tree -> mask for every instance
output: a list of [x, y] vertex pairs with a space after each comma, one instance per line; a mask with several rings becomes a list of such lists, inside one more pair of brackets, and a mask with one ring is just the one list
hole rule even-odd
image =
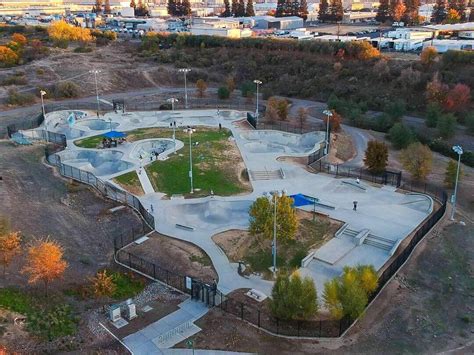
[[270, 307], [274, 316], [280, 319], [289, 320], [303, 320], [311, 318], [318, 312], [317, 292], [313, 280], [308, 277], [303, 278], [296, 272], [290, 276], [286, 273], [279, 273], [272, 290], [272, 298], [270, 302]]
[[464, 84], [456, 84], [447, 94], [444, 104], [445, 110], [453, 112], [460, 112], [464, 111], [468, 109], [471, 98], [470, 87]]
[[431, 66], [434, 62], [438, 55], [436, 48], [432, 46], [428, 46], [423, 49], [420, 55], [420, 60], [422, 64], [429, 66]]
[[279, 116], [281, 120], [285, 121], [288, 117], [289, 105], [286, 99], [280, 99], [279, 101], [278, 99], [277, 111]]
[[298, 225], [298, 220], [296, 216], [296, 212], [293, 206], [293, 199], [290, 197], [284, 194], [281, 196], [271, 196], [271, 198], [261, 197], [257, 198], [255, 202], [251, 206], [249, 211], [250, 219], [250, 225], [249, 230], [251, 234], [257, 236], [261, 235], [266, 239], [273, 239], [275, 199], [276, 201], [276, 215], [277, 237], [280, 240], [285, 240], [285, 241], [294, 239]]
[[376, 290], [378, 283], [378, 276], [373, 266], [365, 265], [354, 267], [344, 267], [342, 275], [331, 280], [325, 283], [323, 296], [324, 302], [334, 319], [339, 319], [346, 316], [354, 320], [362, 314], [368, 302], [368, 297]]
[[412, 131], [401, 123], [395, 123], [388, 133], [388, 136], [392, 144], [395, 149], [403, 149], [407, 147], [414, 141], [414, 135]]
[[219, 99], [228, 99], [230, 95], [229, 91], [227, 87], [220, 87], [217, 92]]
[[422, 144], [417, 142], [411, 144], [405, 149], [400, 153], [400, 159], [404, 168], [409, 172], [415, 180], [425, 180], [427, 176], [431, 171], [432, 167], [432, 160], [433, 158], [432, 153], [428, 146]]
[[329, 20], [334, 22], [338, 22], [342, 21], [343, 17], [344, 10], [343, 9], [342, 0], [332, 0], [330, 1], [329, 12]]
[[102, 13], [102, 0], [96, 0], [95, 2], [94, 9], [95, 7], [95, 12], [99, 14], [100, 13]]
[[389, 0], [380, 0], [380, 4], [377, 10], [377, 13], [375, 18], [377, 22], [383, 23], [387, 22], [390, 18], [390, 9]]
[[300, 123], [300, 127], [302, 128], [306, 121], [308, 117], [308, 111], [306, 108], [302, 107], [300, 107], [297, 111], [297, 117], [296, 117], [299, 123]]
[[[129, 7], [130, 5], [130, 7], [135, 9], [136, 7], [136, 5], [135, 0], [131, 0]], [[168, 0], [171, 1], [175, 1], [173, 0]]]
[[419, 22], [419, 14], [420, 0], [405, 0], [406, 9], [403, 18], [404, 22], [411, 25], [420, 23]]
[[245, 16], [250, 17], [255, 16], [255, 13], [253, 5], [253, 0], [248, 0], [245, 12]]
[[238, 8], [239, 6], [238, 0], [232, 0], [232, 5], [231, 10], [232, 8], [232, 15], [235, 17], [239, 15], [237, 15], [239, 10]]
[[391, 4], [391, 16], [394, 21], [398, 22], [401, 20], [405, 13], [407, 8], [406, 7], [403, 1], [404, 0], [394, 0]]
[[379, 174], [384, 172], [387, 165], [388, 159], [388, 149], [387, 145], [383, 142], [378, 141], [374, 140], [370, 140], [368, 144], [365, 154], [364, 163], [370, 172], [375, 174]]
[[9, 48], [5, 46], [0, 46], [0, 67], [8, 67], [16, 65], [19, 61], [19, 55]]
[[[334, 110], [331, 110], [332, 114], [329, 119], [329, 123], [331, 131], [332, 132], [339, 132], [341, 128], [342, 118], [342, 117], [339, 113]], [[324, 124], [327, 125], [328, 120], [328, 116], [326, 115], [324, 115], [323, 120]]]
[[437, 126], [438, 121], [442, 115], [442, 112], [440, 107], [438, 103], [432, 102], [427, 105], [426, 114], [426, 120], [425, 122], [426, 126], [432, 128]]
[[465, 118], [465, 124], [469, 134], [474, 135], [474, 112], [471, 112], [467, 114]]
[[39, 282], [44, 282], [45, 294], [48, 295], [48, 287], [49, 283], [61, 277], [67, 267], [67, 262], [63, 258], [63, 249], [57, 242], [47, 239], [42, 241], [40, 240], [35, 242], [28, 250], [28, 254], [27, 263], [22, 270], [23, 273], [29, 274], [29, 278], [28, 282], [32, 284]]
[[229, 77], [226, 80], [226, 86], [229, 91], [230, 94], [234, 91], [236, 87], [234, 79], [235, 78]]
[[48, 34], [50, 39], [57, 43], [63, 41], [67, 42], [72, 41], [85, 42], [91, 42], [93, 38], [89, 29], [79, 27], [75, 27], [62, 20], [58, 21], [52, 22], [48, 29]]
[[391, 120], [395, 121], [399, 120], [403, 117], [406, 112], [406, 109], [405, 102], [401, 100], [393, 100], [395, 101], [390, 101], [386, 106], [384, 110], [384, 111], [388, 116]]
[[320, 3], [318, 15], [318, 19], [320, 22], [324, 22], [328, 20], [329, 18], [329, 7], [328, 0], [321, 0]]
[[0, 234], [0, 262], [3, 267], [3, 275], [5, 278], [6, 269], [10, 264], [14, 257], [20, 252], [21, 244], [21, 237], [19, 232], [9, 232], [11, 233]]
[[28, 41], [26, 37], [23, 35], [18, 33], [14, 33], [11, 37], [13, 42], [17, 43], [22, 47], [26, 45]]
[[453, 114], [449, 113], [449, 114], [440, 115], [442, 116], [438, 119], [437, 126], [438, 133], [442, 138], [446, 139], [451, 138], [455, 135], [456, 123], [456, 118]]
[[237, 11], [235, 15], [237, 17], [241, 17], [245, 16], [245, 5], [244, 0], [239, 0], [238, 4], [237, 5]]
[[144, 4], [142, 0], [138, 0], [138, 4], [135, 10], [135, 15], [138, 16], [147, 16], [149, 12], [148, 8], [147, 8], [146, 4]]
[[191, 5], [189, 0], [182, 0], [181, 5], [181, 16], [187, 16], [185, 17], [191, 16], [192, 12]]
[[447, 15], [446, 4], [446, 0], [436, 0], [436, 2], [434, 6], [433, 7], [433, 11], [431, 17], [431, 21], [437, 24], [443, 23], [446, 19]]
[[232, 12], [231, 12], [229, 0], [224, 0], [224, 10], [221, 14], [222, 17], [230, 17], [232, 16]]
[[198, 97], [202, 97], [201, 98], [205, 96], [205, 92], [207, 89], [207, 83], [202, 79], [198, 79], [196, 83], [197, 93], [198, 91]]
[[440, 105], [444, 105], [448, 91], [448, 86], [440, 81], [438, 73], [435, 73], [431, 81], [427, 83], [426, 90], [426, 97], [428, 102], [432, 102], [436, 103]]
[[269, 122], [274, 122], [280, 119], [277, 111], [275, 107], [273, 106], [267, 105], [265, 112], [265, 120]]
[[[101, 299], [107, 298], [112, 296], [116, 290], [116, 286], [112, 275], [108, 275], [106, 269], [102, 272], [97, 272], [94, 278], [91, 279], [93, 293], [96, 298]], [[105, 310], [105, 304], [104, 307]]]
[[[446, 168], [445, 175], [444, 184], [445, 182], [446, 187], [450, 188], [454, 188], [455, 186], [457, 172], [457, 168], [458, 164], [457, 161], [451, 159], [448, 163]], [[460, 180], [464, 172], [463, 171], [462, 166], [460, 166], [459, 177]]]
[[255, 93], [256, 89], [255, 84], [250, 81], [245, 81], [247, 82], [242, 83], [240, 90], [242, 95], [242, 97], [248, 97], [246, 98], [252, 97]]
[[105, 0], [104, 10], [104, 14], [111, 14], [112, 10], [111, 12], [110, 0]]
[[275, 15], [275, 17], [283, 17], [285, 12], [286, 2], [285, 0], [277, 0], [277, 5]]
[[308, 11], [307, 0], [301, 0], [299, 4], [299, 6], [298, 11], [296, 15], [302, 18], [306, 21], [308, 16]]
[[[453, 11], [453, 18], [455, 17], [457, 18], [457, 22], [461, 21], [465, 21], [466, 17], [466, 0], [452, 0], [448, 2], [449, 4], [448, 18], [448, 23], [456, 23], [454, 22], [449, 22], [449, 15], [452, 9]], [[457, 14], [458, 15], [454, 15], [454, 10]]]
[[453, 8], [452, 8], [448, 10], [446, 18], [446, 23], [451, 24], [459, 23], [461, 20], [461, 16], [457, 10]]
[[[176, 16], [177, 14], [177, 5], [176, 0], [168, 0], [167, 7], [168, 14], [171, 16]], [[134, 3], [134, 0], [131, 1]], [[136, 7], [134, 6], [129, 6], [132, 7]]]
[[474, 2], [471, 1], [473, 0], [470, 0], [470, 13], [469, 17], [468, 22], [474, 22]]

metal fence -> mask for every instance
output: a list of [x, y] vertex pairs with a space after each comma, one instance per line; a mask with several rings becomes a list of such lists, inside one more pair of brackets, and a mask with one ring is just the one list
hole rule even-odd
[[312, 132], [317, 131], [325, 131], [326, 127], [324, 123], [306, 123], [301, 125], [295, 124], [288, 122], [276, 122], [272, 123], [259, 121], [257, 125], [257, 129], [270, 130], [277, 130], [292, 133], [299, 134], [303, 134]]
[[365, 169], [358, 167], [353, 167], [340, 165], [336, 164], [331, 164], [320, 160], [310, 166], [316, 170], [316, 171], [326, 173], [333, 175], [337, 177], [350, 177], [357, 178], [368, 181], [374, 183], [389, 185], [400, 187], [402, 179], [402, 171], [393, 171], [387, 170], [380, 174], [373, 174]]
[[7, 128], [7, 133], [9, 138], [11, 138], [14, 133], [16, 133], [21, 130], [27, 130], [36, 128], [40, 126], [44, 121], [44, 117], [42, 113], [30, 120], [8, 125]]
[[107, 182], [100, 179], [90, 172], [73, 167], [62, 163], [61, 158], [58, 154], [54, 153], [47, 147], [45, 150], [46, 157], [49, 163], [58, 167], [61, 174], [62, 175], [87, 184], [95, 188], [104, 196], [121, 203], [126, 204], [135, 209], [143, 218], [151, 230], [155, 227], [153, 215], [144, 207], [137, 197]]

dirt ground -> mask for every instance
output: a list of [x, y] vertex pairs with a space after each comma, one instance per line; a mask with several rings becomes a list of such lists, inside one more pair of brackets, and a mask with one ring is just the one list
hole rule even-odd
[[165, 236], [155, 232], [149, 236], [150, 239], [139, 245], [133, 244], [124, 250], [128, 252], [154, 263], [164, 269], [176, 274], [190, 276], [201, 280], [208, 283], [218, 279], [217, 275], [208, 256], [201, 249], [194, 245], [183, 241]]
[[[108, 211], [119, 204], [99, 197], [88, 187], [60, 178], [52, 168], [42, 163], [44, 146], [39, 145], [16, 147], [10, 142], [0, 141], [0, 174], [2, 178], [0, 182], [0, 215], [8, 217], [12, 230], [20, 230], [23, 236], [23, 244], [27, 245], [33, 238], [44, 238], [48, 236], [62, 245], [69, 266], [64, 277], [65, 283], [55, 283], [57, 287], [64, 287], [77, 280], [83, 280], [92, 275], [99, 269], [109, 266], [112, 262], [113, 250], [113, 236], [128, 231], [132, 228], [139, 229], [142, 224], [138, 216], [128, 207], [113, 213]], [[7, 271], [8, 277], [0, 281], [0, 285], [21, 284], [25, 282], [25, 276], [15, 271], [21, 266], [19, 256]]]
[[[296, 340], [274, 337], [218, 309], [214, 309], [196, 323], [204, 330], [194, 337], [196, 348], [242, 351], [254, 352], [262, 354], [274, 354], [278, 348], [278, 354], [305, 354], [324, 353], [345, 354], [349, 353], [362, 354], [436, 353], [452, 349], [459, 349], [453, 353], [465, 354], [474, 352], [474, 306], [472, 300], [474, 289], [473, 276], [474, 254], [474, 226], [446, 223], [445, 227], [438, 227], [439, 233], [431, 233], [418, 247], [409, 261], [381, 293], [358, 323], [342, 339]], [[177, 347], [186, 347], [184, 342]]]

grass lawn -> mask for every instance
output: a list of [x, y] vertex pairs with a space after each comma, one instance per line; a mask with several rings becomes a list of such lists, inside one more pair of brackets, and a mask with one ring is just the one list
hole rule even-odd
[[144, 195], [144, 192], [140, 182], [137, 174], [136, 171], [131, 171], [113, 179], [113, 181], [120, 185], [121, 187], [130, 192], [134, 194], [139, 196]]
[[74, 141], [74, 144], [79, 147], [84, 148], [97, 148], [97, 146], [102, 142], [103, 136], [101, 135], [97, 135], [99, 136], [94, 136], [78, 140]]
[[[228, 140], [232, 133], [226, 129], [208, 128], [198, 127], [192, 136], [193, 178], [195, 193], [191, 196], [190, 191], [189, 168], [189, 136], [181, 129], [176, 130], [176, 138], [184, 143], [184, 147], [164, 161], [156, 161], [147, 166], [146, 170], [155, 190], [169, 195], [182, 194], [188, 197], [194, 196], [199, 197], [210, 195], [212, 190], [214, 194], [224, 196], [233, 195], [251, 191], [251, 186], [244, 172], [244, 167], [240, 153], [233, 142]], [[152, 138], [171, 138], [173, 130], [166, 128], [147, 128], [138, 129], [128, 132], [127, 141], [132, 142]], [[120, 175], [114, 180], [130, 192], [136, 191], [142, 192], [141, 186], [135, 172]], [[87, 148], [94, 147], [101, 139], [100, 135], [76, 141], [76, 145]]]
[[141, 278], [137, 278], [131, 273], [126, 273], [116, 272], [112, 274], [113, 281], [116, 287], [115, 293], [111, 296], [116, 300], [122, 300], [133, 297], [143, 291], [145, 284]]

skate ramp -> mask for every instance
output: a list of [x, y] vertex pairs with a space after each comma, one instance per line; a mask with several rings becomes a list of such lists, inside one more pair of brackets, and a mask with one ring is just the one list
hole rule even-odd
[[166, 139], [162, 138], [160, 139], [153, 139], [140, 142], [137, 143], [130, 154], [130, 158], [139, 160], [141, 156], [141, 158], [146, 160], [150, 158], [150, 157], [154, 158], [154, 152], [158, 152], [160, 154], [174, 149], [174, 143], [172, 139]]
[[123, 153], [119, 151], [109, 150], [105, 151], [89, 150], [76, 150], [72, 151], [65, 151], [61, 154], [61, 160], [64, 164], [72, 166], [82, 170], [88, 171], [97, 176], [101, 176], [112, 175], [131, 168], [135, 165], [131, 163], [121, 160]]
[[115, 122], [109, 122], [102, 119], [87, 119], [85, 120], [77, 121], [76, 126], [89, 128], [91, 130], [105, 130], [109, 129], [112, 130], [119, 126], [119, 123]]
[[248, 151], [255, 153], [274, 153], [297, 154], [307, 154], [319, 147], [319, 145], [324, 139], [324, 134], [320, 132], [315, 132], [307, 133], [302, 135], [283, 132], [270, 130], [262, 130], [260, 131], [253, 131], [242, 133], [241, 138], [247, 141], [244, 145]]

